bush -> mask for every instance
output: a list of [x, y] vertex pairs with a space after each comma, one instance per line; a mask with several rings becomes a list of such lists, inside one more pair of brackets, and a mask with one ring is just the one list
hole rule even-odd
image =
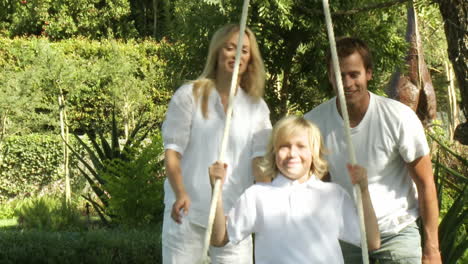
[[146, 120], [144, 116], [140, 116], [134, 129], [130, 131], [128, 139], [122, 142], [119, 138], [115, 114], [112, 114], [111, 135], [106, 134], [99, 130], [87, 132], [87, 143], [75, 135], [75, 137], [88, 154], [86, 159], [72, 148], [72, 153], [86, 169], [79, 169], [82, 175], [87, 181], [93, 192], [93, 196], [88, 194], [82, 196], [90, 202], [104, 224], [109, 226], [109, 218], [113, 221], [123, 224], [133, 225], [141, 225], [158, 222], [162, 219], [163, 205], [162, 206], [163, 194], [162, 186], [163, 178], [163, 163], [159, 158], [163, 152], [162, 139], [159, 134], [155, 134], [153, 138], [148, 138], [149, 133], [155, 130], [156, 123]]
[[[57, 182], [59, 186], [63, 176], [61, 167], [63, 160], [62, 140], [60, 136], [56, 135], [32, 134], [25, 136], [12, 136], [6, 139], [0, 147], [0, 202], [3, 203], [10, 199], [36, 196], [39, 192], [44, 191], [52, 192], [58, 190], [51, 190], [53, 184]], [[75, 187], [81, 185], [80, 180], [71, 173], [72, 179], [72, 183]], [[71, 159], [71, 164], [77, 165], [76, 160]], [[60, 186], [56, 187], [60, 189]]]
[[81, 221], [79, 212], [75, 204], [66, 205], [65, 199], [51, 196], [42, 196], [42, 197], [26, 199], [16, 211], [15, 214], [18, 219], [19, 227], [25, 229], [34, 229], [50, 231], [69, 230], [77, 230], [84, 229], [85, 225], [83, 221]]
[[163, 154], [163, 148], [161, 136], [159, 134], [152, 138], [150, 143], [141, 150], [132, 149], [129, 151], [138, 152], [128, 156], [135, 156], [135, 158], [130, 160], [114, 159], [107, 163], [103, 172], [103, 177], [106, 181], [105, 187], [110, 197], [108, 211], [108, 215], [115, 215], [115, 220], [121, 224], [129, 226], [142, 226], [150, 224], [154, 224], [162, 221], [164, 209], [163, 198], [164, 194], [163, 189], [164, 180], [163, 173], [163, 163], [157, 159]]
[[20, 200], [13, 200], [11, 201], [5, 202], [0, 204], [0, 219], [10, 219], [15, 218], [15, 211], [19, 208]]
[[53, 39], [61, 39], [68, 38], [79, 35], [94, 38], [110, 37], [112, 36], [121, 38], [136, 37], [137, 31], [130, 17], [131, 13], [129, 1], [125, 0], [99, 1], [95, 0], [17, 0], [13, 1], [0, 1], [0, 8], [4, 10], [0, 15], [0, 29], [4, 30], [9, 36], [38, 35], [47, 36]]
[[446, 138], [440, 128], [436, 127], [435, 132], [427, 134], [435, 147], [432, 152], [433, 153], [434, 173], [437, 190], [441, 221], [439, 225], [439, 242], [442, 259], [444, 263], [466, 263], [468, 259], [468, 235], [466, 221], [468, 214], [468, 209], [466, 206], [468, 199], [468, 178], [466, 177], [468, 170], [468, 160], [466, 154], [466, 146], [461, 146], [452, 142]]
[[91, 129], [99, 127], [109, 118], [114, 104], [117, 106], [117, 119], [124, 121], [130, 128], [134, 123], [134, 117], [144, 109], [147, 115], [160, 122], [162, 118], [176, 82], [170, 71], [166, 71], [166, 63], [176, 58], [176, 52], [168, 42], [140, 41], [120, 41], [110, 40], [92, 41], [84, 39], [71, 39], [58, 42], [53, 42], [40, 38], [24, 38], [10, 39], [0, 38], [0, 95], [3, 99], [0, 103], [0, 117], [6, 118], [8, 126], [5, 128], [6, 134], [52, 131], [58, 131], [57, 97], [61, 89], [65, 95], [69, 129], [82, 134]]

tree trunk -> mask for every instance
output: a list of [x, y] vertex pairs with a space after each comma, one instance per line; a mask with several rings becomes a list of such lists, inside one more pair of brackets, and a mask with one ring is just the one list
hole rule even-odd
[[157, 36], [157, 24], [158, 4], [158, 0], [153, 0], [153, 36], [156, 40]]
[[67, 145], [69, 144], [69, 129], [66, 124], [66, 120], [65, 101], [62, 89], [60, 89], [60, 93], [58, 97], [59, 106], [60, 110], [59, 113], [60, 117], [60, 121], [61, 135], [64, 142], [63, 143], [64, 162], [63, 167], [65, 178], [65, 192], [66, 204], [69, 205], [71, 204], [71, 188], [70, 184], [69, 165], [69, 150]]
[[124, 101], [123, 112], [124, 131], [125, 137], [125, 141], [127, 141], [129, 137], [130, 125], [130, 105], [127, 98], [126, 97]]
[[4, 115], [2, 116], [1, 125], [1, 129], [0, 142], [4, 139], [6, 135], [6, 131], [8, 115], [8, 110], [6, 110]]
[[[444, 21], [444, 26], [448, 47], [448, 52], [449, 58], [452, 64], [459, 87], [461, 96], [461, 102], [460, 107], [464, 114], [465, 118], [468, 118], [468, 63], [467, 59], [468, 53], [468, 46], [465, 44], [468, 43], [468, 29], [467, 8], [466, 0], [435, 0], [439, 4], [439, 8]], [[464, 145], [468, 145], [468, 122], [465, 122], [457, 127], [454, 138]]]
[[445, 63], [448, 84], [447, 91], [448, 97], [447, 95], [449, 106], [449, 111], [448, 115], [449, 123], [449, 138], [453, 138], [454, 131], [457, 126], [459, 123], [458, 106], [456, 98], [454, 81], [454, 77], [453, 70], [451, 66], [447, 60]]

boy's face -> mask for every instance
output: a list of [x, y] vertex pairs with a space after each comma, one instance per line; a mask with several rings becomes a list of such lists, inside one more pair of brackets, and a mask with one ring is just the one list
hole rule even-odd
[[307, 131], [303, 130], [301, 131], [296, 131], [285, 140], [281, 142], [276, 153], [275, 157], [276, 161], [276, 165], [279, 170], [283, 175], [292, 180], [297, 180], [301, 183], [305, 182], [308, 179], [311, 166], [312, 158], [312, 153], [310, 148], [309, 139]]
[[[367, 88], [368, 82], [372, 77], [372, 69], [365, 69], [364, 62], [361, 56], [358, 52], [355, 52], [350, 55], [346, 57], [340, 59], [340, 67], [343, 85], [344, 93], [348, 106], [358, 106], [367, 103], [369, 97]], [[337, 94], [337, 86], [334, 73], [332, 67], [329, 71], [329, 79], [333, 87], [336, 94]]]

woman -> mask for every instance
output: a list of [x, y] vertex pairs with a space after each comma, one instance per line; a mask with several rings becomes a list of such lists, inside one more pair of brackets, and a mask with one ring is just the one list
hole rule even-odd
[[[163, 243], [163, 263], [193, 263], [203, 255], [202, 248], [208, 218], [211, 195], [211, 188], [208, 177], [208, 167], [217, 160], [225, 122], [231, 80], [234, 66], [239, 30], [238, 25], [226, 25], [218, 30], [212, 37], [205, 67], [199, 78], [180, 87], [171, 99], [162, 130], [164, 143], [167, 178], [165, 185], [165, 210], [162, 239]], [[252, 174], [252, 159], [263, 155], [266, 147], [266, 136], [271, 127], [268, 108], [262, 98], [264, 90], [265, 73], [263, 64], [255, 37], [251, 30], [246, 29], [243, 43], [233, 107], [233, 111], [227, 149], [225, 155], [225, 162], [230, 166], [223, 189], [223, 204], [227, 212], [239, 197], [254, 181]], [[209, 253], [212, 263], [252, 263], [252, 241], [249, 237], [237, 245], [228, 244], [225, 248], [210, 248]]]

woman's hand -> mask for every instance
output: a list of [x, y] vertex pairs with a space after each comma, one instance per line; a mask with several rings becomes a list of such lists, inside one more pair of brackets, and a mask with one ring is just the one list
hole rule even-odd
[[183, 223], [182, 222], [182, 217], [187, 215], [190, 207], [191, 202], [190, 198], [186, 192], [183, 192], [176, 197], [176, 201], [174, 203], [172, 207], [171, 216], [173, 220], [179, 224]]
[[350, 176], [352, 184], [359, 184], [361, 191], [365, 191], [367, 189], [368, 183], [367, 170], [363, 167], [360, 166], [356, 164], [355, 165], [347, 164], [347, 168]]
[[216, 162], [212, 164], [209, 168], [209, 175], [210, 179], [211, 187], [214, 188], [215, 181], [218, 179], [221, 180], [221, 183], [224, 184], [224, 182], [226, 175], [227, 164], [220, 161], [216, 161]]

